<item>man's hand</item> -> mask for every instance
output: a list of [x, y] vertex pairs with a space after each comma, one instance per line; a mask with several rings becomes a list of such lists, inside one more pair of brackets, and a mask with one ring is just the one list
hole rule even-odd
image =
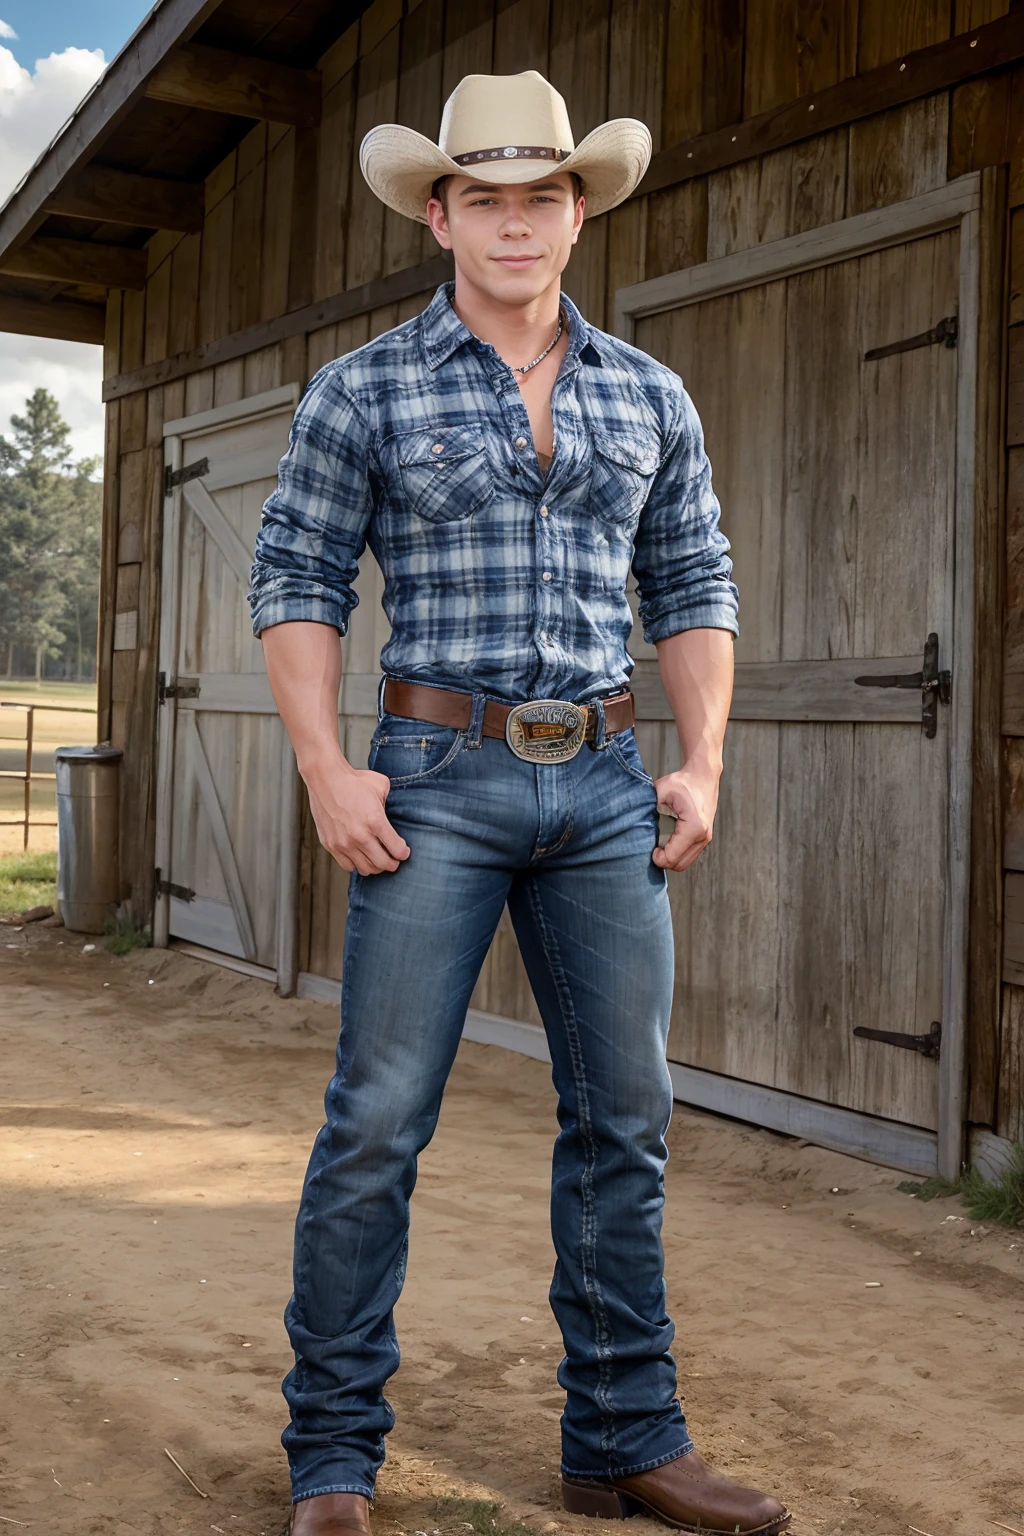
[[681, 770], [662, 776], [654, 782], [659, 804], [670, 810], [677, 818], [674, 829], [664, 847], [656, 847], [652, 856], [657, 866], [679, 872], [692, 864], [712, 840], [714, 818], [717, 806], [719, 779], [717, 773], [690, 771], [685, 765]]
[[332, 765], [304, 773], [311, 809], [320, 841], [343, 869], [365, 875], [395, 871], [410, 852], [409, 846], [390, 823], [384, 811], [391, 780], [379, 772], [354, 768], [339, 753]]

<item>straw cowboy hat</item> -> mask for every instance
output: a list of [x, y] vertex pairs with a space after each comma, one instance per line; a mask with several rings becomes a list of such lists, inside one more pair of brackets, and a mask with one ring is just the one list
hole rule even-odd
[[361, 142], [360, 163], [364, 177], [377, 196], [393, 210], [426, 224], [425, 207], [436, 179], [449, 175], [478, 175], [487, 182], [509, 184], [540, 180], [548, 169], [579, 174], [584, 185], [587, 218], [604, 213], [626, 199], [642, 178], [651, 157], [650, 130], [641, 121], [621, 117], [598, 126], [575, 147], [564, 98], [538, 72], [530, 70], [514, 75], [468, 75], [461, 80], [445, 104], [438, 143], [403, 125], [386, 123], [370, 130]]

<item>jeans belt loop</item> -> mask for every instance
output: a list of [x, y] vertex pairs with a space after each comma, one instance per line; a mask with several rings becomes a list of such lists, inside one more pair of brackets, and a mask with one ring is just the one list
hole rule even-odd
[[595, 751], [601, 751], [605, 749], [608, 743], [608, 738], [606, 732], [606, 718], [603, 699], [595, 699], [590, 702], [590, 707], [595, 713], [595, 720], [594, 739], [592, 744]]
[[384, 691], [387, 680], [387, 674], [382, 672], [378, 685], [377, 696], [377, 716], [378, 724], [382, 720], [384, 711], [383, 707]]
[[472, 696], [471, 717], [467, 732], [466, 749], [479, 749], [482, 745], [482, 733], [485, 707], [487, 700], [485, 692], [474, 692]]

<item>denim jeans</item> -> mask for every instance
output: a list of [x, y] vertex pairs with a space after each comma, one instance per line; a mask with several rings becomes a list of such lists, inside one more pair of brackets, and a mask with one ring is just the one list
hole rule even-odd
[[391, 779], [386, 811], [412, 851], [396, 871], [350, 878], [336, 1072], [325, 1093], [326, 1121], [313, 1146], [296, 1221], [293, 1294], [285, 1318], [296, 1360], [283, 1385], [292, 1420], [284, 1433], [295, 1501], [336, 1490], [371, 1495], [394, 1416], [383, 1389], [400, 1362], [392, 1313], [405, 1277], [409, 1212], [419, 1153], [432, 1137], [473, 989], [506, 902], [546, 1031], [559, 1104], [550, 1201], [556, 1264], [549, 1297], [566, 1349], [556, 1376], [567, 1397], [561, 1424], [563, 1473], [581, 1479], [628, 1475], [669, 1462], [692, 1448], [676, 1391], [661, 1242], [666, 1132], [672, 1103], [666, 1048], [673, 979], [673, 949], [666, 875], [650, 858], [657, 841], [656, 795], [630, 730], [563, 763], [537, 765], [518, 759], [502, 740], [480, 736], [484, 696], [476, 693], [470, 727], [462, 731], [384, 713], [375, 732], [368, 764]]

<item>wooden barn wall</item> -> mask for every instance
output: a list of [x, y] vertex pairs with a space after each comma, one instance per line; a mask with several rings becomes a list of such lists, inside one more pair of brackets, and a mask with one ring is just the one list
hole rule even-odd
[[[578, 138], [608, 116], [635, 114], [652, 126], [655, 150], [749, 117], [1006, 14], [1012, 0], [854, 0], [830, 7], [778, 0], [379, 0], [323, 58], [323, 126], [312, 132], [261, 124], [209, 175], [203, 234], [152, 238], [147, 290], [111, 297], [105, 363], [108, 378], [420, 263], [434, 254], [429, 232], [381, 208], [358, 172], [358, 141], [371, 124], [396, 118], [434, 136], [444, 98], [464, 73], [540, 69], [564, 92]], [[591, 319], [610, 328], [616, 288], [912, 196], [970, 170], [1002, 165], [1010, 211], [1006, 293], [1000, 280], [986, 300], [1006, 408], [1006, 455], [986, 467], [996, 508], [981, 542], [982, 619], [975, 836], [978, 859], [972, 903], [971, 1118], [1011, 1137], [1024, 1133], [1024, 69], [1023, 64], [633, 201], [586, 226], [566, 276], [566, 288]], [[153, 784], [163, 421], [291, 381], [305, 382], [318, 367], [418, 311], [428, 295], [417, 295], [109, 404], [99, 729], [126, 750], [122, 840], [125, 892], [142, 918], [152, 902]], [[339, 976], [346, 877], [319, 848], [307, 811], [302, 840], [300, 968], [324, 976]], [[506, 919], [473, 1000], [488, 1011], [536, 1020], [537, 1015]], [[358, 625], [345, 641], [345, 676], [373, 673], [385, 629], [375, 571], [365, 571]], [[674, 730], [646, 722], [637, 729], [648, 767], [661, 773], [678, 761]], [[374, 720], [366, 713], [343, 715], [343, 747], [363, 762]], [[1005, 601], [1006, 643], [1001, 656], [993, 634]], [[996, 764], [1002, 774], [1005, 826], [999, 815]], [[1005, 563], [1000, 497], [1006, 472]], [[1001, 248], [991, 270], [1003, 272]]]

